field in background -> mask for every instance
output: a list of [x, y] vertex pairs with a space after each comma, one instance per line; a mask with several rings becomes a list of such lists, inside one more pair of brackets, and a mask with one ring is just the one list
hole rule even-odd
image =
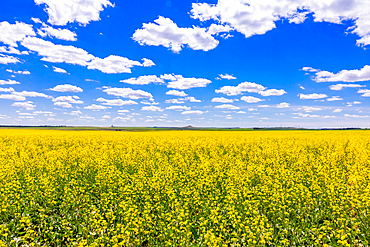
[[368, 246], [370, 241], [370, 131], [160, 131], [143, 132], [23, 130], [4, 130], [0, 130], [0, 246], [279, 246]]

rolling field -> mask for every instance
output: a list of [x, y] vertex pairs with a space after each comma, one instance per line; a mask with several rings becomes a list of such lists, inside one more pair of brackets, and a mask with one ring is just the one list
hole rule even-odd
[[370, 131], [175, 131], [135, 132], [28, 130], [4, 130], [0, 130], [0, 246], [370, 246]]

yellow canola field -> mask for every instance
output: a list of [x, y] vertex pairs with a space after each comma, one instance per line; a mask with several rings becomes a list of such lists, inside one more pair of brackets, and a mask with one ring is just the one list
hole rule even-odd
[[27, 130], [0, 130], [0, 246], [370, 246], [370, 185], [370, 131], [166, 131], [131, 133], [127, 132]]

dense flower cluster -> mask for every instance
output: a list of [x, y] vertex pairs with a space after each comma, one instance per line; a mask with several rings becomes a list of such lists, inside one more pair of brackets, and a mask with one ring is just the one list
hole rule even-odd
[[259, 131], [249, 132], [183, 131], [143, 132], [139, 133], [84, 131], [1, 130], [0, 135], [0, 246], [368, 246], [370, 241], [370, 185], [370, 131]]

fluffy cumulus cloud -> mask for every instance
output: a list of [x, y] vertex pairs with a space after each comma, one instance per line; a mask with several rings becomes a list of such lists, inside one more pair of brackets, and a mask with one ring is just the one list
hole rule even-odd
[[[348, 70], [342, 70], [337, 73], [335, 73], [327, 71], [315, 70], [315, 75], [313, 79], [314, 81], [319, 82], [353, 82], [366, 81], [370, 80], [370, 67], [369, 65], [365, 65], [364, 67], [360, 69]], [[369, 37], [369, 45], [370, 43], [370, 35]], [[369, 20], [369, 27], [370, 25], [370, 18]]]
[[141, 76], [137, 78], [131, 78], [123, 80], [120, 80], [120, 82], [136, 85], [146, 85], [152, 83], [163, 83], [163, 80], [155, 75], [147, 75], [145, 76]]
[[166, 107], [166, 109], [171, 110], [181, 111], [185, 110], [189, 110], [192, 108], [190, 107], [177, 105], [173, 105], [173, 106]]
[[0, 34], [1, 32], [0, 38], [0, 42], [15, 47], [19, 46], [17, 44], [18, 41], [22, 41], [26, 36], [34, 36], [36, 35], [31, 25], [20, 22], [16, 22], [15, 24], [11, 24], [5, 21], [0, 23]]
[[45, 36], [54, 37], [58, 39], [69, 41], [75, 41], [77, 40], [76, 35], [77, 37], [76, 33], [71, 31], [67, 29], [62, 29], [60, 28], [56, 29], [52, 27], [47, 25], [43, 25], [39, 30], [38, 28], [38, 34], [42, 37], [47, 37]]
[[256, 97], [250, 96], [244, 96], [240, 98], [242, 99], [240, 100], [242, 100], [248, 103], [256, 103], [264, 100], [261, 99]]
[[219, 77], [215, 79], [227, 79], [228, 80], [237, 79], [237, 78], [231, 75], [227, 74], [219, 74]]
[[26, 51], [22, 51], [22, 52], [15, 48], [11, 46], [7, 47], [3, 46], [0, 47], [0, 52], [3, 53], [11, 54], [22, 55], [28, 55], [30, 54]]
[[359, 92], [357, 93], [363, 94], [360, 96], [365, 97], [370, 97], [370, 90], [368, 89], [361, 89], [357, 91]]
[[233, 101], [232, 99], [228, 99], [223, 97], [215, 97], [217, 98], [213, 98], [211, 101], [211, 102], [226, 103], [232, 103]]
[[205, 113], [205, 112], [198, 110], [191, 110], [187, 111], [183, 111], [181, 114], [187, 115], [191, 114], [200, 115], [204, 113]]
[[145, 67], [150, 67], [155, 66], [155, 64], [152, 60], [145, 58], [142, 59], [143, 61], [142, 65]]
[[84, 102], [80, 100], [77, 99], [80, 99], [76, 96], [61, 96], [57, 97], [51, 100], [54, 102], [63, 102], [75, 104], [81, 104]]
[[215, 106], [215, 108], [222, 109], [235, 110], [240, 109], [239, 107], [229, 104], [222, 104], [224, 105], [219, 105]]
[[99, 110], [97, 111], [102, 110], [109, 108], [111, 107], [108, 107], [100, 105], [92, 104], [92, 105], [84, 107], [84, 109], [95, 110]]
[[47, 98], [51, 99], [52, 97], [43, 93], [36, 92], [32, 91], [24, 91], [20, 92], [13, 92], [14, 96], [15, 95], [26, 97], [40, 97]]
[[77, 22], [85, 25], [92, 21], [96, 21], [100, 20], [99, 14], [106, 7], [114, 5], [108, 0], [83, 0], [85, 1], [77, 0], [34, 0], [37, 5], [45, 4], [45, 10], [49, 16], [48, 22], [54, 25], [58, 25], [60, 26], [68, 24], [66, 23]]
[[242, 94], [243, 92], [258, 93], [264, 90], [266, 88], [265, 87], [259, 84], [252, 82], [243, 82], [236, 86], [224, 86], [218, 90], [215, 90], [216, 93], [221, 93], [225, 94], [229, 96], [233, 96]]
[[19, 82], [14, 80], [8, 80], [10, 79], [6, 80], [0, 80], [0, 85], [8, 85], [21, 84]]
[[141, 108], [141, 110], [146, 111], [163, 111], [163, 109], [159, 107], [151, 105], [152, 106], [145, 106]]
[[344, 99], [340, 98], [340, 96], [333, 96], [329, 98], [328, 97], [327, 101], [339, 101]]
[[131, 73], [131, 68], [135, 66], [142, 66], [141, 62], [131, 60], [125, 57], [122, 57], [114, 55], [111, 55], [103, 59], [99, 58], [94, 58], [88, 65], [88, 69], [96, 69], [108, 74], [125, 73]]
[[15, 102], [10, 106], [25, 108], [27, 110], [33, 110], [36, 105], [34, 105], [32, 101], [27, 101], [25, 102]]
[[259, 92], [260, 95], [265, 96], [280, 96], [286, 93], [286, 91], [282, 89], [279, 90], [275, 89], [270, 89], [263, 91]]
[[71, 64], [75, 64], [85, 66], [95, 57], [86, 51], [80, 48], [68, 45], [68, 46], [53, 44], [52, 42], [43, 40], [39, 38], [33, 37], [27, 37], [20, 43], [24, 46], [30, 50], [36, 52], [43, 57], [41, 60], [50, 62], [55, 63], [63, 63], [63, 62]]
[[0, 97], [0, 99], [5, 99], [17, 101], [23, 101], [27, 99], [24, 96], [12, 94], [1, 94]]
[[310, 94], [299, 94], [300, 99], [304, 99], [302, 100], [309, 99], [320, 99], [328, 97], [326, 94], [321, 94], [314, 93]]
[[188, 95], [183, 91], [173, 90], [169, 90], [171, 91], [167, 91], [166, 94], [167, 95], [171, 95], [175, 96], [184, 97]]
[[112, 100], [101, 98], [96, 99], [96, 101], [100, 102], [104, 102], [103, 105], [118, 106], [129, 105], [133, 105], [138, 104], [138, 103], [132, 100], [125, 100], [125, 101], [121, 99], [110, 99]]
[[18, 58], [11, 56], [4, 55], [0, 54], [0, 64], [2, 64], [17, 63], [21, 61]]
[[284, 102], [280, 103], [275, 107], [280, 108], [289, 108], [290, 107], [290, 103]]
[[202, 78], [193, 78], [195, 77], [189, 78], [185, 78], [181, 75], [167, 74], [163, 74], [160, 78], [168, 81], [167, 87], [169, 88], [180, 89], [187, 89], [201, 87], [205, 87], [209, 84], [213, 82], [209, 80]]
[[141, 90], [136, 90], [129, 88], [119, 88], [103, 87], [103, 92], [107, 93], [109, 95], [119, 96], [120, 97], [133, 99], [148, 98], [153, 98], [153, 96], [151, 93]]
[[341, 24], [349, 20], [353, 20], [353, 25], [350, 29], [352, 33], [356, 34], [361, 38], [357, 40], [357, 45], [361, 46], [370, 44], [370, 18], [368, 14], [370, 10], [370, 3], [363, 1], [358, 1], [352, 0], [348, 1], [338, 0], [329, 0], [324, 2], [321, 0], [286, 0], [278, 1], [242, 0], [219, 0], [217, 4], [201, 3], [192, 3], [191, 17], [203, 21], [214, 20], [222, 24], [230, 26], [247, 37], [264, 34], [272, 29], [277, 28], [275, 22], [284, 19], [290, 20], [289, 22], [298, 24], [303, 23], [309, 14], [313, 13], [314, 22], [327, 22]]
[[79, 87], [73, 85], [67, 84], [61, 84], [63, 85], [58, 85], [54, 87], [49, 89], [50, 90], [60, 92], [72, 92], [76, 93], [79, 92], [83, 92], [83, 89]]
[[55, 44], [49, 41], [46, 41], [39, 38], [33, 37], [27, 37], [20, 43], [24, 46], [30, 50], [36, 52], [43, 57], [41, 60], [56, 63], [62, 63], [75, 64], [83, 66], [87, 66], [88, 69], [94, 69], [99, 70], [104, 73], [112, 74], [119, 73], [131, 73], [131, 68], [134, 66], [143, 66], [143, 64], [138, 61], [134, 61], [124, 57], [113, 55], [111, 55], [103, 59], [101, 58], [95, 57], [84, 50], [70, 45], [66, 46], [66, 45]]
[[180, 52], [185, 45], [194, 50], [200, 50], [207, 51], [213, 49], [217, 46], [219, 42], [209, 33], [208, 33], [206, 28], [195, 27], [189, 28], [183, 28], [179, 27], [170, 19], [159, 16], [159, 18], [153, 21], [156, 23], [144, 23], [141, 29], [137, 29], [133, 35], [132, 38], [140, 44], [142, 45], [159, 46], [161, 45], [170, 49], [176, 53]]

